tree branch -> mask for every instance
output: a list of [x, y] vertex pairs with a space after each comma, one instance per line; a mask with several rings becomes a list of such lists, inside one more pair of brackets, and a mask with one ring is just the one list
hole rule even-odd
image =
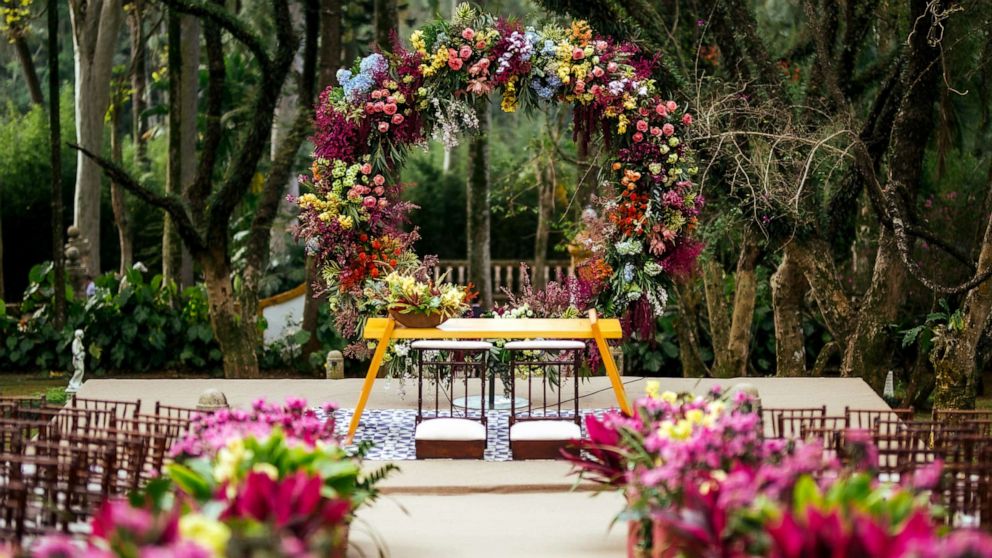
[[206, 240], [210, 243], [226, 241], [230, 216], [249, 188], [260, 158], [265, 148], [270, 135], [274, 111], [297, 49], [298, 42], [293, 30], [287, 0], [273, 0], [273, 18], [276, 26], [277, 44], [276, 55], [269, 65], [269, 71], [263, 73], [252, 110], [252, 118], [226, 178], [209, 205], [207, 212], [208, 219]]
[[273, 62], [264, 46], [262, 38], [223, 7], [223, 4], [206, 3], [194, 0], [159, 0], [164, 4], [181, 12], [214, 22], [220, 27], [228, 32], [237, 40], [250, 50], [262, 68], [263, 74], [271, 71]]
[[150, 205], [157, 207], [167, 212], [172, 218], [180, 235], [192, 253], [204, 250], [205, 244], [190, 217], [185, 205], [181, 199], [173, 195], [163, 195], [153, 191], [144, 186], [119, 165], [74, 143], [68, 143], [69, 147], [80, 152], [103, 169], [107, 177]]
[[[222, 118], [223, 103], [226, 74], [222, 41], [219, 27], [213, 20], [205, 19], [204, 28], [208, 74], [204, 138], [195, 179], [189, 187], [187, 195], [195, 214], [202, 219], [206, 201], [211, 191], [218, 152], [223, 135]], [[224, 0], [213, 0], [222, 4]]]

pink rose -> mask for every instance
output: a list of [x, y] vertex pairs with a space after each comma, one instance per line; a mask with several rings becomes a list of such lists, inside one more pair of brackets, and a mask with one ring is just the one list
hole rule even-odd
[[382, 112], [384, 108], [384, 104], [382, 101], [378, 101], [373, 104], [375, 112]]
[[475, 35], [475, 31], [471, 28], [468, 27], [463, 30], [461, 34], [462, 38], [468, 41], [472, 41]]
[[632, 137], [633, 141], [636, 143], [643, 141], [644, 137], [642, 133], [640, 132], [636, 132]]
[[371, 95], [373, 99], [377, 100], [381, 99], [382, 95], [381, 90], [376, 90], [372, 91]]
[[365, 106], [365, 112], [368, 114], [372, 114], [375, 112], [375, 108], [373, 103], [371, 102], [367, 102]]
[[596, 49], [601, 52], [605, 50], [607, 48], [608, 44], [605, 40], [596, 40], [595, 45]]
[[472, 48], [468, 45], [462, 45], [459, 50], [459, 57], [466, 61], [470, 57], [472, 53]]
[[379, 207], [384, 209], [385, 208], [390, 204], [386, 198], [380, 198], [378, 201]]
[[372, 197], [373, 196], [369, 196], [364, 198], [363, 202], [363, 206], [367, 208], [371, 208], [376, 206], [377, 202], [376, 198]]
[[449, 57], [448, 61], [448, 65], [452, 70], [457, 71], [461, 69], [463, 65], [463, 61], [456, 56], [454, 57]]
[[383, 175], [379, 174], [378, 174], [373, 178], [373, 182], [378, 186], [382, 186], [385, 182], [385, 179]]
[[643, 117], [647, 117], [649, 114], [649, 110], [645, 107], [641, 107], [638, 109], [638, 113]]
[[598, 78], [603, 76], [605, 72], [604, 71], [601, 67], [597, 66], [595, 67], [594, 67], [592, 72], [594, 76]]
[[617, 71], [618, 67], [617, 63], [613, 62], [609, 62], [607, 66], [607, 71], [612, 73]]
[[693, 118], [691, 114], [687, 113], [683, 115], [682, 120], [683, 124], [687, 126], [691, 125], [693, 121]]
[[597, 84], [598, 85], [594, 85], [590, 88], [590, 92], [594, 95], [598, 95], [601, 89], [601, 86]]
[[659, 103], [656, 107], [656, 112], [659, 116], [663, 117], [667, 117], [668, 112], [664, 104]]
[[402, 114], [396, 113], [398, 114], [393, 115], [391, 121], [393, 125], [397, 125], [401, 124], [404, 120], [404, 116]]
[[371, 173], [372, 169], [372, 165], [369, 163], [364, 163], [361, 168], [361, 172], [366, 175]]
[[378, 131], [382, 133], [386, 133], [389, 129], [389, 124], [390, 123], [382, 121], [384, 122], [379, 122], [378, 127]]
[[486, 44], [484, 40], [480, 40], [476, 42], [475, 46], [477, 50], [481, 50], [485, 48]]
[[648, 122], [644, 120], [638, 120], [636, 123], [636, 129], [641, 132], [647, 132], [649, 128]]
[[675, 130], [673, 125], [669, 123], [666, 123], [662, 128], [663, 133], [667, 136], [671, 136], [673, 135]]
[[573, 49], [572, 54], [572, 59], [575, 60], [580, 60], [584, 58], [585, 57], [584, 50], [581, 48], [577, 47]]
[[385, 191], [383, 186], [378, 186], [372, 191], [375, 195], [380, 197], [384, 195]]
[[651, 127], [650, 132], [651, 135], [656, 137], [661, 135], [663, 133], [662, 132], [661, 128], [657, 127]]
[[666, 107], [669, 113], [670, 112], [674, 112], [677, 110], [677, 106], [678, 106], [676, 102], [671, 100], [666, 102]]
[[384, 105], [382, 110], [385, 114], [390, 115], [396, 114], [397, 110], [397, 105], [393, 103], [389, 103]]
[[578, 80], [575, 85], [575, 89], [574, 87], [575, 92], [580, 94], [584, 92], [585, 90], [585, 85], [584, 81], [580, 80]]
[[388, 104], [392, 104], [396, 103], [395, 97], [391, 95], [385, 97], [385, 102]]

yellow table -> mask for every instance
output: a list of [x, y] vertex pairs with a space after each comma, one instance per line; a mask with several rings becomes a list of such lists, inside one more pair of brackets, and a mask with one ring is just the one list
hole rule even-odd
[[367, 321], [363, 333], [364, 338], [378, 341], [366, 378], [348, 430], [347, 443], [351, 443], [388, 346], [391, 340], [404, 339], [595, 339], [600, 354], [615, 393], [619, 407], [627, 414], [631, 411], [616, 365], [609, 350], [606, 339], [615, 339], [623, 337], [621, 327], [618, 319], [598, 319], [595, 310], [591, 310], [587, 318], [565, 319], [502, 319], [472, 318], [450, 319], [436, 328], [407, 328], [397, 325], [393, 318], [372, 318]]

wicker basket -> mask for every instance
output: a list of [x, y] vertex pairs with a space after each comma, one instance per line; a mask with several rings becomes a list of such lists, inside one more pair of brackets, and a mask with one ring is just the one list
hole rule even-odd
[[401, 325], [408, 328], [435, 328], [448, 319], [440, 313], [422, 314], [424, 313], [410, 313], [406, 314], [390, 309], [389, 314]]

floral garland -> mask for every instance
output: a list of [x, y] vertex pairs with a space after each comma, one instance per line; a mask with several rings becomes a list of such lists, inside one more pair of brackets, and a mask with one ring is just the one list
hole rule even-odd
[[[500, 94], [503, 112], [546, 103], [572, 103], [576, 128], [600, 132], [615, 152], [603, 174], [598, 217], [590, 223], [600, 229], [597, 234], [581, 235], [575, 240], [589, 257], [578, 273], [593, 293], [592, 304], [606, 315], [631, 314], [639, 328], [659, 314], [667, 298], [668, 277], [690, 267], [701, 247], [691, 237], [704, 201], [691, 179], [697, 170], [685, 140], [693, 116], [664, 96], [652, 76], [657, 60], [634, 45], [599, 36], [582, 20], [568, 26], [550, 25], [540, 30], [486, 14], [462, 3], [450, 21], [438, 20], [411, 34], [411, 49], [396, 44], [393, 53], [373, 53], [336, 74], [340, 85], [323, 91], [316, 112], [312, 174], [300, 178], [313, 191], [300, 197], [300, 237], [307, 239], [308, 251], [317, 258], [338, 329], [345, 338], [356, 338], [363, 318], [385, 314], [382, 279], [393, 271], [425, 278], [435, 259], [419, 259], [413, 251], [417, 231], [405, 229], [412, 205], [399, 201], [400, 186], [393, 177], [407, 150], [434, 138], [453, 148], [463, 132], [477, 127], [476, 107], [490, 94]], [[350, 356], [363, 357], [369, 347], [355, 344], [349, 350]]]

